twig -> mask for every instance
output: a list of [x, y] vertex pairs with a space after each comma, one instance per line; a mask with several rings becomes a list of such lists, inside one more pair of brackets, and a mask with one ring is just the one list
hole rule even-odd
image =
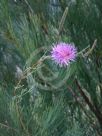
[[80, 102], [76, 93], [75, 94], [75, 90], [74, 92], [69, 86], [68, 88], [70, 92], [71, 92], [77, 103], [79, 103], [81, 107], [84, 111], [86, 115], [87, 115], [90, 120], [93, 120], [91, 118], [84, 109], [82, 104]]
[[18, 133], [19, 132], [15, 129], [5, 124], [1, 123], [0, 122], [0, 126], [10, 129]]
[[[79, 51], [77, 55], [80, 56], [78, 55], [83, 55], [81, 56], [86, 57], [90, 54], [91, 54], [95, 47], [97, 43], [97, 39], [96, 38], [91, 48], [90, 47], [89, 45], [81, 51], [80, 52]], [[88, 50], [85, 54], [84, 52], [88, 49]]]
[[30, 10], [32, 14], [33, 12], [33, 10], [29, 4], [27, 0], [24, 0], [24, 1]]
[[31, 136], [30, 135], [27, 128], [25, 126], [22, 120], [22, 115], [21, 114], [18, 106], [16, 102], [16, 110], [19, 117], [19, 120], [24, 131], [26, 132], [27, 136]]
[[84, 56], [83, 53], [91, 46], [88, 45], [87, 47], [83, 49], [79, 52], [77, 53], [78, 57], [80, 55]]
[[97, 43], [97, 39], [95, 39], [95, 40], [91, 48], [91, 49], [88, 50], [84, 55], [84, 57], [86, 57], [90, 54], [91, 54]]
[[80, 106], [85, 114], [89, 119], [90, 123], [91, 123], [93, 128], [95, 128], [97, 133], [97, 134], [101, 136], [101, 134], [97, 128], [96, 128], [96, 124], [94, 123], [92, 119], [89, 115], [85, 110], [82, 104], [79, 100], [77, 94], [76, 95], [75, 91], [73, 91], [71, 87], [68, 87], [69, 90], [72, 94], [76, 101]]
[[47, 60], [45, 59], [50, 59], [52, 57], [48, 56], [44, 56], [42, 57], [35, 63], [30, 67], [26, 69], [23, 73], [23, 76], [22, 77], [18, 82], [16, 86], [14, 92], [14, 96], [16, 93], [17, 89], [21, 88], [22, 87], [24, 86], [22, 85], [23, 86], [18, 86], [21, 84], [22, 80], [26, 79], [26, 78], [29, 72], [29, 74], [32, 74], [32, 72], [34, 69], [35, 68], [43, 63], [43, 61]]
[[65, 20], [68, 13], [68, 8], [67, 6], [63, 14], [63, 15], [59, 24], [59, 30], [58, 28], [59, 32], [58, 30], [60, 36], [61, 31], [62, 31]]
[[84, 92], [79, 83], [77, 79], [75, 79], [75, 82], [79, 90], [79, 92], [84, 99], [85, 101], [88, 105], [91, 110], [94, 114], [98, 120], [100, 124], [101, 127], [102, 125], [102, 116], [101, 111], [100, 113], [98, 109], [98, 112], [95, 106], [94, 106]]

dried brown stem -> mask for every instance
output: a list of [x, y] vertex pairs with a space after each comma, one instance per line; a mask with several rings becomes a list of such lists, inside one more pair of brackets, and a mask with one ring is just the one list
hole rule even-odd
[[88, 105], [91, 111], [93, 112], [100, 124], [101, 127], [102, 125], [102, 115], [100, 111], [99, 113], [99, 109], [97, 112], [96, 106], [94, 106], [84, 92], [79, 83], [77, 79], [75, 79], [75, 82], [78, 88], [79, 92], [85, 101]]
[[79, 100], [78, 96], [75, 91], [73, 91], [71, 87], [68, 87], [69, 90], [73, 96], [73, 97], [77, 103], [78, 103], [85, 114], [88, 118], [90, 122], [92, 125], [92, 126], [96, 131], [99, 136], [101, 136], [101, 134], [97, 127], [96, 126], [96, 125], [92, 119], [89, 115], [85, 110], [82, 104]]

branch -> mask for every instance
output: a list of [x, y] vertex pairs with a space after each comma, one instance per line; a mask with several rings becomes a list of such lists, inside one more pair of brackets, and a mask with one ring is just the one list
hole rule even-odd
[[100, 113], [98, 109], [98, 112], [95, 106], [94, 108], [94, 106], [90, 101], [89, 99], [84, 92], [81, 87], [78, 81], [77, 80], [76, 78], [75, 81], [75, 82], [78, 88], [79, 92], [85, 101], [88, 105], [91, 110], [94, 114], [98, 120], [100, 124], [101, 127], [102, 125], [102, 116], [101, 111]]

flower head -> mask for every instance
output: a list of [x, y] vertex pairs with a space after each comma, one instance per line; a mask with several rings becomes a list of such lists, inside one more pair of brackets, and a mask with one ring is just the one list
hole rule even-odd
[[64, 43], [58, 43], [57, 45], [56, 43], [52, 49], [51, 53], [51, 57], [58, 65], [62, 67], [62, 66], [66, 66], [70, 64], [70, 62], [75, 61], [75, 59], [77, 55], [77, 51], [76, 47], [72, 44]]

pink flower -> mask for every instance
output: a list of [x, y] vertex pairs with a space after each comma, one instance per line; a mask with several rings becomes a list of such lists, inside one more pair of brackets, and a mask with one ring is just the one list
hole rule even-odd
[[76, 47], [72, 44], [64, 43], [60, 42], [62, 43], [55, 44], [53, 48], [52, 47], [51, 56], [52, 60], [54, 60], [58, 65], [62, 67], [62, 66], [66, 66], [70, 64], [70, 62], [76, 61], [75, 60], [75, 59], [77, 55], [77, 51]]

